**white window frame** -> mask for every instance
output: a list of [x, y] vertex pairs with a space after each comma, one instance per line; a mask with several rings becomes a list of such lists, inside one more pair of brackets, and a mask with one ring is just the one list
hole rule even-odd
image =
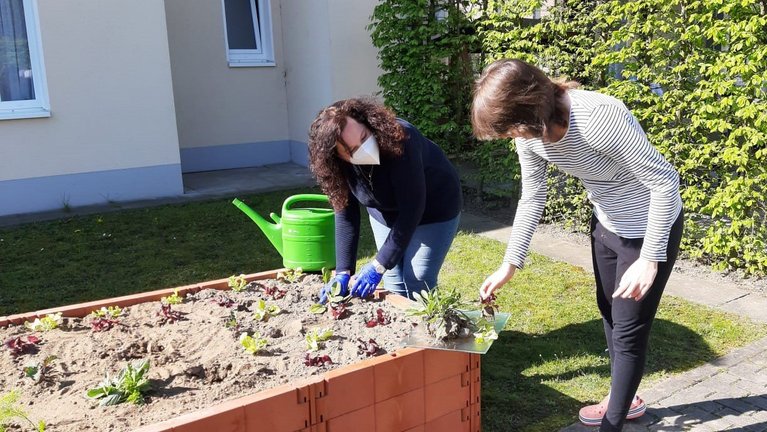
[[[271, 7], [270, 0], [250, 0], [255, 37], [256, 37], [256, 46], [260, 48], [254, 50], [242, 49], [230, 49], [228, 39], [228, 30], [226, 16], [226, 9], [225, 0], [221, 0], [222, 4], [224, 27], [224, 37], [228, 63], [230, 67], [252, 67], [275, 66], [271, 12]], [[256, 10], [262, 12], [257, 15]]]
[[50, 108], [43, 56], [43, 52], [40, 33], [39, 17], [37, 5], [37, 0], [22, 0], [23, 4], [28, 46], [33, 77], [33, 86], [35, 94], [35, 99], [18, 101], [0, 101], [0, 120], [15, 119], [50, 117]]

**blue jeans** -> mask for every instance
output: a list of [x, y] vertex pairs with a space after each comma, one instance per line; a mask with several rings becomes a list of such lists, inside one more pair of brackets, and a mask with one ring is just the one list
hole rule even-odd
[[[449, 221], [420, 225], [416, 229], [410, 241], [400, 262], [393, 268], [386, 271], [383, 277], [383, 285], [386, 290], [412, 299], [412, 293], [431, 289], [437, 286], [438, 274], [457, 231], [460, 215]], [[370, 216], [370, 221], [377, 247], [380, 250], [391, 229]]]

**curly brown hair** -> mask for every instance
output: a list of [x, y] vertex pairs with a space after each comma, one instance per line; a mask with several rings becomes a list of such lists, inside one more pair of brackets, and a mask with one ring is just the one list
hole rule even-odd
[[401, 156], [403, 152], [403, 143], [406, 138], [406, 133], [391, 110], [371, 99], [363, 98], [355, 98], [338, 101], [322, 110], [311, 124], [308, 143], [310, 168], [323, 192], [329, 197], [331, 205], [337, 211], [346, 207], [348, 203], [349, 191], [344, 164], [348, 164], [339, 157], [336, 150], [337, 143], [341, 141], [341, 133], [349, 116], [368, 128], [376, 138], [382, 160]]

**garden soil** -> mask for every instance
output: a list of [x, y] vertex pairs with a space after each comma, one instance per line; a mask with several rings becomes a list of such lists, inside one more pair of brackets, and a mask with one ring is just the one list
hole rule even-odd
[[[119, 324], [108, 331], [92, 332], [88, 319], [65, 319], [64, 327], [43, 333], [29, 331], [23, 325], [0, 329], [3, 342], [12, 337], [33, 334], [42, 338], [37, 352], [13, 357], [6, 348], [0, 355], [0, 387], [3, 393], [16, 388], [21, 395], [19, 403], [33, 421], [45, 420], [49, 431], [127, 431], [292, 381], [322, 374], [326, 371], [367, 358], [359, 351], [358, 340], [374, 339], [380, 347], [378, 355], [399, 349], [414, 323], [404, 312], [381, 300], [352, 299], [346, 315], [335, 321], [329, 313], [317, 315], [309, 311], [323, 282], [318, 275], [305, 275], [300, 281], [293, 283], [271, 280], [253, 282], [242, 292], [206, 290], [187, 296], [182, 304], [173, 306], [173, 310], [181, 312], [183, 319], [172, 323], [161, 323], [158, 314], [161, 302], [157, 301], [125, 308]], [[114, 375], [129, 362], [149, 358], [152, 389], [143, 405], [124, 404], [103, 407], [95, 400], [86, 397], [87, 390], [96, 386], [107, 373]], [[333, 363], [325, 366], [305, 366], [306, 347], [305, 334], [308, 330], [332, 328], [335, 335], [311, 356], [329, 355]], [[22, 367], [50, 355], [59, 357], [54, 363], [57, 373], [51, 381], [38, 384], [22, 376]], [[238, 340], [242, 332], [259, 333], [268, 340], [268, 347], [254, 356], [246, 352]], [[283, 312], [263, 322], [253, 320], [253, 305], [260, 299], [278, 305]], [[380, 307], [392, 321], [386, 325], [367, 328], [366, 324]], [[264, 287], [287, 290], [286, 296], [277, 300], [262, 291]], [[233, 312], [242, 327], [234, 330], [226, 326]], [[220, 306], [218, 300], [224, 297], [235, 301], [231, 307]]]

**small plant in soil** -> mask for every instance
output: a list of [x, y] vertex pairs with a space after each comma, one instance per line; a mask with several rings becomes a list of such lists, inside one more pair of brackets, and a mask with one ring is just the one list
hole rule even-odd
[[318, 351], [320, 347], [320, 343], [324, 342], [330, 339], [333, 335], [333, 330], [330, 328], [320, 329], [322, 330], [313, 329], [309, 330], [305, 336], [305, 340], [307, 345], [307, 349], [311, 352]]
[[255, 336], [251, 336], [246, 333], [242, 333], [239, 340], [245, 351], [253, 355], [255, 355], [260, 351], [266, 348], [268, 344], [267, 339], [263, 338], [258, 334], [255, 334]]
[[17, 391], [13, 390], [0, 396], [0, 432], [5, 432], [14, 419], [18, 419], [30, 425], [35, 430], [39, 432], [43, 432], [46, 430], [46, 426], [45, 422], [41, 420], [37, 423], [33, 422], [25, 411], [17, 405], [19, 395]]
[[324, 267], [321, 270], [323, 284], [326, 284], [332, 279], [333, 273], [331, 269]]
[[309, 311], [310, 312], [317, 315], [321, 315], [325, 313], [326, 312], [328, 308], [325, 304], [315, 303], [310, 306]]
[[118, 306], [112, 306], [108, 307], [103, 307], [98, 310], [92, 311], [90, 315], [91, 319], [90, 324], [92, 331], [97, 332], [105, 331], [109, 330], [119, 323], [119, 318], [122, 313], [122, 309]]
[[177, 305], [183, 303], [183, 297], [179, 295], [179, 293], [178, 289], [174, 289], [173, 294], [161, 298], [161, 303], [169, 305]]
[[391, 323], [391, 319], [380, 307], [376, 311], [374, 316], [370, 319], [366, 321], [366, 327], [370, 328], [378, 326], [383, 326], [387, 325]]
[[33, 331], [39, 331], [43, 332], [52, 330], [62, 325], [63, 321], [62, 313], [56, 313], [52, 314], [49, 314], [41, 318], [37, 318], [32, 322], [25, 321], [24, 326]]
[[225, 307], [228, 308], [233, 307], [235, 303], [234, 300], [223, 294], [222, 294], [211, 300], [211, 301], [221, 307]]
[[127, 364], [116, 377], [111, 377], [107, 374], [105, 378], [98, 386], [87, 391], [87, 396], [94, 399], [99, 399], [99, 405], [103, 406], [114, 405], [124, 402], [129, 402], [135, 404], [143, 404], [144, 400], [144, 394], [150, 390], [151, 384], [146, 375], [149, 369], [149, 360], [143, 360]]
[[257, 321], [267, 321], [270, 317], [278, 315], [282, 311], [278, 306], [274, 304], [270, 304], [266, 303], [262, 298], [255, 303], [253, 314], [254, 312], [253, 319]]
[[227, 319], [224, 324], [226, 328], [228, 328], [232, 330], [236, 333], [240, 333], [242, 328], [241, 324], [237, 318], [236, 313], [232, 311]]
[[299, 281], [304, 275], [303, 270], [299, 267], [295, 269], [288, 269], [282, 272], [279, 272], [276, 277], [279, 281], [281, 279], [289, 283], [294, 283]]
[[231, 275], [228, 280], [228, 285], [231, 289], [233, 291], [237, 293], [244, 291], [248, 283], [243, 273], [238, 276]]
[[282, 290], [275, 286], [260, 285], [260, 288], [264, 295], [269, 297], [274, 300], [278, 300], [282, 298], [287, 294], [287, 290]]
[[7, 340], [4, 344], [9, 350], [12, 356], [16, 356], [26, 354], [33, 353], [37, 351], [37, 346], [41, 341], [41, 339], [35, 336], [31, 335], [26, 337], [17, 337]]
[[348, 303], [351, 298], [351, 294], [344, 296], [342, 294], [342, 287], [340, 283], [336, 283], [331, 288], [328, 298], [329, 309], [332, 317], [335, 320], [345, 317], [348, 307]]
[[416, 307], [407, 310], [408, 315], [419, 317], [425, 321], [428, 333], [440, 340], [447, 340], [471, 335], [477, 328], [471, 319], [463, 312], [459, 308], [462, 304], [460, 293], [453, 289], [444, 289], [436, 288], [430, 292], [425, 290], [418, 293], [412, 293], [416, 301]]
[[22, 369], [24, 376], [33, 380], [36, 385], [44, 382], [52, 382], [56, 377], [57, 372], [54, 361], [58, 359], [58, 357], [54, 355], [50, 355], [41, 361], [29, 364]]
[[172, 306], [169, 304], [163, 304], [161, 303], [160, 307], [162, 308], [158, 311], [158, 315], [162, 324], [170, 323], [174, 323], [183, 319], [183, 317], [181, 313], [177, 311], [172, 310]]
[[378, 344], [375, 340], [371, 338], [366, 341], [361, 338], [357, 338], [358, 346], [358, 354], [364, 354], [368, 357], [372, 356], [376, 356], [379, 352], [380, 348]]
[[312, 366], [317, 367], [328, 365], [333, 363], [329, 355], [316, 356], [312, 356], [310, 353], [306, 353], [304, 365], [308, 366]]

